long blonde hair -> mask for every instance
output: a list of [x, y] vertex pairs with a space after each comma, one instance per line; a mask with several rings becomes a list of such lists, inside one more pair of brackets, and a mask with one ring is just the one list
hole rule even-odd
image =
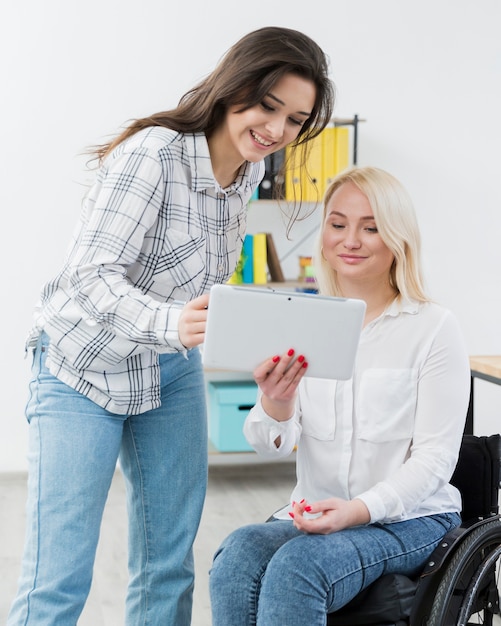
[[324, 197], [322, 223], [316, 245], [315, 256], [316, 274], [320, 292], [326, 295], [342, 296], [336, 273], [329, 265], [322, 254], [322, 236], [328, 203], [335, 191], [345, 183], [352, 183], [367, 197], [373, 212], [377, 229], [384, 243], [394, 255], [394, 261], [390, 270], [390, 285], [404, 298], [425, 302], [430, 300], [424, 291], [420, 258], [421, 238], [413, 203], [407, 191], [396, 178], [384, 170], [373, 167], [354, 167], [340, 173], [329, 186]]

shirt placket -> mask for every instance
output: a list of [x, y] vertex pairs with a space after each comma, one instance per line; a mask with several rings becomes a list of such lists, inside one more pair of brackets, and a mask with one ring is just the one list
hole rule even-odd
[[339, 430], [342, 434], [340, 462], [338, 469], [338, 478], [339, 482], [343, 487], [345, 493], [350, 494], [350, 488], [349, 479], [352, 456], [353, 424], [354, 401], [353, 394], [353, 378], [345, 381], [337, 381], [335, 401], [336, 416]]

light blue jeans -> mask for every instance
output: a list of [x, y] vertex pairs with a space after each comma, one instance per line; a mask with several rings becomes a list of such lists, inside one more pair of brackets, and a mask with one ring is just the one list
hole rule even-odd
[[420, 572], [434, 548], [448, 531], [460, 524], [460, 517], [454, 512], [384, 525], [377, 524], [355, 527], [327, 535], [304, 534], [296, 529], [291, 521], [277, 521], [246, 526], [235, 531], [224, 541], [215, 556], [210, 576], [210, 586], [213, 622], [214, 626], [325, 626], [327, 613], [340, 609], [362, 590], [379, 577], [388, 573], [416, 574]]
[[45, 366], [46, 348], [39, 344], [34, 353], [33, 372], [27, 409], [29, 428], [29, 469], [26, 541], [18, 590], [6, 626], [72, 626], [76, 624], [90, 590], [93, 566], [103, 511], [118, 458], [126, 481], [129, 524], [129, 583], [126, 605], [126, 624], [132, 626], [188, 626], [191, 622], [194, 570], [192, 546], [199, 525], [207, 484], [207, 434], [204, 385], [199, 350], [190, 350], [188, 359], [179, 353], [161, 355], [162, 407], [137, 416], [118, 416], [103, 409], [51, 375]]

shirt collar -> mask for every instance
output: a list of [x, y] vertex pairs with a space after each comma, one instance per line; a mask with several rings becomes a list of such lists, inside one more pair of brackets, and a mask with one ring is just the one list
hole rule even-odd
[[187, 156], [192, 177], [191, 187], [194, 192], [198, 192], [208, 189], [214, 189], [218, 193], [229, 193], [233, 191], [239, 194], [243, 194], [252, 183], [253, 174], [256, 164], [246, 161], [241, 168], [235, 181], [227, 188], [223, 189], [215, 179], [212, 167], [208, 143], [205, 134], [201, 133], [185, 134]]
[[401, 296], [394, 299], [384, 312], [383, 316], [395, 317], [402, 313], [415, 314], [419, 313], [419, 302], [415, 300], [411, 299], [407, 299]]
[[388, 317], [396, 318], [403, 313], [414, 315], [419, 312], [419, 302], [411, 299], [406, 299], [401, 296], [394, 299], [390, 304], [378, 317], [374, 319], [363, 328], [361, 342], [364, 336], [374, 328], [378, 328], [381, 321]]

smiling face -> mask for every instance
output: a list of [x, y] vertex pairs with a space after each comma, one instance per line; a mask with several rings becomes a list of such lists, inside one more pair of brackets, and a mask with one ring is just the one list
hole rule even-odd
[[241, 165], [244, 161], [259, 162], [266, 156], [283, 148], [297, 138], [302, 126], [310, 116], [315, 104], [316, 88], [312, 81], [300, 77], [294, 74], [287, 74], [280, 79], [260, 103], [242, 111], [240, 105], [230, 107], [223, 125], [209, 140], [212, 160], [231, 160], [235, 166]]
[[329, 200], [326, 208], [322, 234], [323, 256], [332, 269], [336, 271], [339, 283], [347, 285], [351, 282], [380, 282], [388, 285], [390, 273], [390, 269], [394, 260], [394, 255], [383, 241], [378, 233], [372, 209], [368, 199], [357, 186], [349, 181], [340, 186], [333, 194]]

